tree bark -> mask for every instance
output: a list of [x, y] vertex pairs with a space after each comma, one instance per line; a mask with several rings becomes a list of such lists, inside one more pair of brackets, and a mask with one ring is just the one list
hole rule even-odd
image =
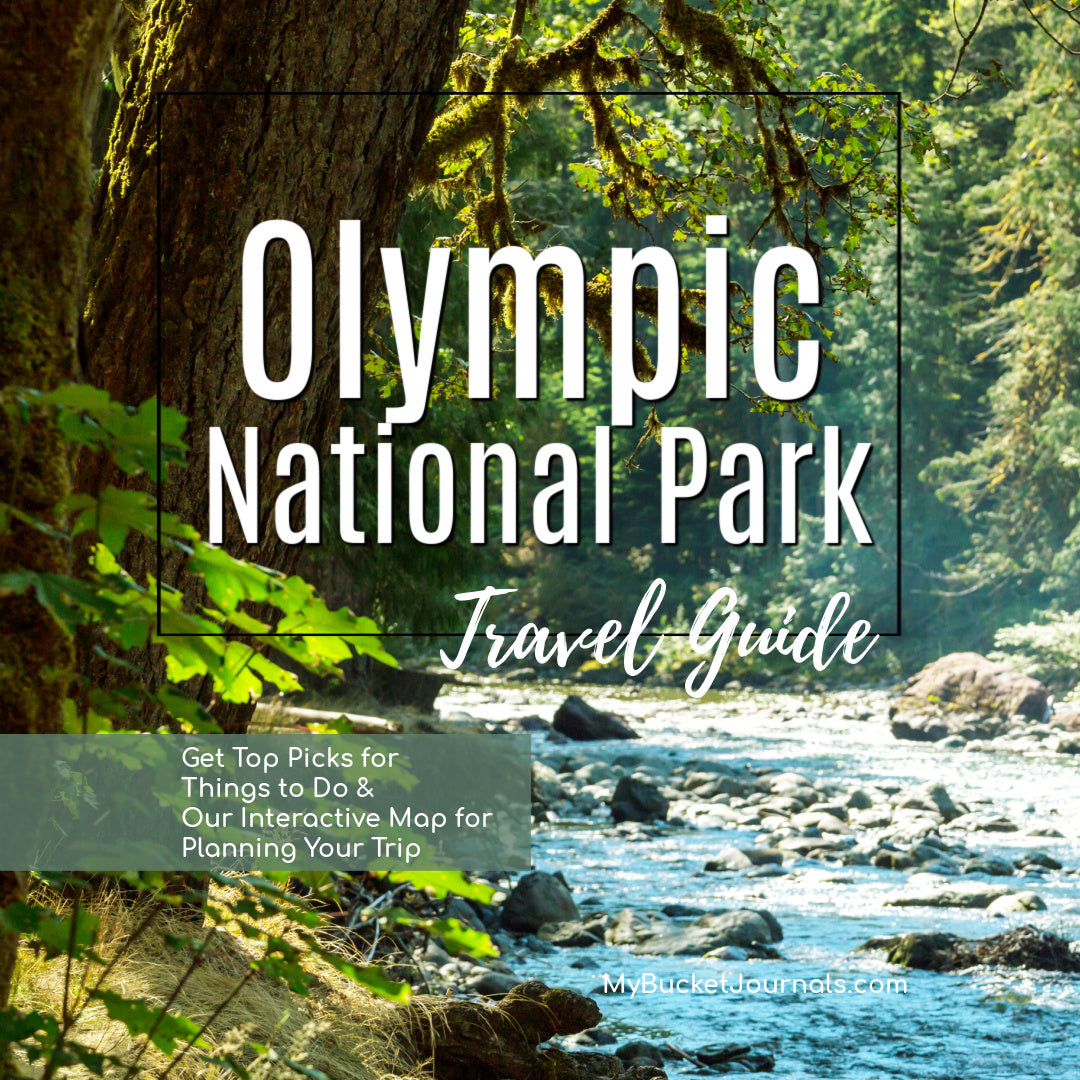
[[[15, 3], [0, 6], [0, 32], [5, 58], [0, 100], [0, 236], [0, 386], [50, 389], [73, 374], [90, 219], [89, 127], [101, 88], [100, 74], [116, 27], [119, 4], [113, 0], [44, 0], [34, 5]], [[59, 732], [73, 650], [70, 639], [29, 591], [0, 596], [0, 734]], [[59, 499], [69, 491], [70, 476], [64, 444], [52, 423], [40, 414], [27, 420], [0, 408], [0, 455], [4, 476], [3, 502], [46, 523]], [[0, 535], [0, 572], [65, 573], [70, 555], [60, 541], [11, 517]], [[18, 936], [0, 934], [0, 1010], [8, 1005]], [[25, 896], [25, 872], [0, 870], [0, 907]], [[0, 797], [5, 827], [31, 828], [35, 824], [11, 815]], [[0, 1076], [17, 1075], [6, 1047], [0, 1050]]]
[[[0, 385], [50, 388], [75, 374], [84, 280], [92, 289], [85, 323], [86, 377], [132, 404], [155, 394], [157, 270], [162, 269], [162, 398], [191, 417], [194, 443], [189, 471], [165, 493], [168, 506], [205, 530], [207, 485], [206, 431], [213, 424], [231, 433], [250, 425], [261, 429], [264, 473], [274, 448], [298, 436], [326, 451], [335, 410], [336, 365], [328, 364], [337, 309], [329, 283], [336, 278], [334, 243], [338, 218], [360, 218], [366, 225], [365, 321], [373, 308], [378, 245], [392, 244], [416, 157], [430, 124], [466, 7], [464, 0], [303, 3], [277, 0], [231, 4], [162, 0], [153, 7], [118, 115], [94, 213], [94, 242], [87, 271], [90, 177], [89, 132], [108, 50], [119, 24], [117, 0], [43, 0], [0, 6], [0, 33], [6, 60], [0, 96], [0, 235]], [[319, 269], [315, 376], [301, 402], [282, 409], [247, 393], [239, 365], [239, 259], [246, 233], [256, 222], [280, 215], [307, 227]], [[29, 593], [4, 595], [0, 625], [0, 733], [57, 732], [72, 661], [72, 643]], [[0, 459], [5, 465], [5, 502], [44, 521], [71, 484], [66, 455], [55, 427], [39, 417], [28, 423], [0, 411]], [[14, 521], [0, 539], [0, 571], [64, 572], [70, 556], [61, 543]], [[286, 274], [276, 273], [268, 291], [268, 352], [284, 343]], [[119, 479], [100, 459], [80, 463], [81, 487], [94, 491]], [[290, 570], [298, 551], [270, 540], [245, 554]], [[7, 1004], [17, 941], [0, 938], [0, 1009]], [[24, 896], [25, 874], [6, 870], [0, 873], [0, 905]], [[308, 89], [362, 91], [366, 96], [273, 96], [273, 92]], [[153, 545], [131, 551], [137, 574], [156, 571]], [[150, 687], [160, 684], [159, 658], [150, 650], [142, 658], [142, 674]], [[218, 90], [217, 96], [155, 98], [158, 91]], [[0, 1075], [15, 1075], [9, 1058], [0, 1054]]]
[[[126, 402], [139, 403], [157, 392], [156, 277], [161, 270], [161, 398], [188, 416], [189, 466], [163, 489], [163, 506], [206, 533], [208, 521], [208, 430], [221, 427], [237, 462], [242, 462], [243, 428], [259, 430], [261, 542], [250, 547], [234, 528], [224, 545], [237, 555], [292, 573], [301, 554], [267, 527], [275, 493], [293, 481], [274, 479], [276, 453], [290, 441], [305, 441], [325, 455], [337, 426], [338, 220], [360, 219], [364, 230], [363, 317], [369, 324], [380, 278], [378, 247], [395, 243], [397, 225], [457, 42], [466, 0], [334, 0], [316, 5], [290, 0], [237, 0], [223, 18], [219, 4], [164, 0], [152, 10], [120, 107], [98, 196], [86, 328], [89, 380]], [[313, 379], [299, 399], [286, 403], [262, 401], [246, 386], [241, 361], [241, 260], [245, 239], [254, 224], [275, 217], [298, 222], [310, 238], [316, 275]], [[271, 245], [267, 274], [267, 367], [272, 378], [282, 378], [289, 349], [289, 278], [285, 257]], [[157, 573], [155, 546], [141, 543], [125, 561], [136, 576]], [[80, 465], [79, 488], [93, 490], [117, 479], [96, 461]], [[226, 730], [242, 730], [251, 712], [247, 706], [217, 711]], [[137, 661], [149, 687], [161, 683], [160, 663], [150, 650]], [[163, 578], [199, 600], [199, 592], [167, 561]]]

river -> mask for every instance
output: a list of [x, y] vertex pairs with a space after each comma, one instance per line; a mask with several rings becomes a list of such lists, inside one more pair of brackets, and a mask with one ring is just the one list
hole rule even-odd
[[[972, 851], [1013, 860], [1023, 853], [1042, 850], [1062, 864], [1064, 869], [1011, 877], [963, 876], [1038, 892], [1048, 910], [994, 918], [979, 910], [884, 906], [885, 898], [917, 889], [911, 872], [798, 859], [777, 877], [702, 872], [705, 861], [720, 848], [751, 846], [761, 827], [676, 827], [629, 839], [601, 815], [567, 817], [533, 829], [533, 863], [537, 869], [563, 872], [583, 910], [648, 912], [676, 902], [704, 909], [747, 907], [769, 910], [784, 928], [780, 960], [707, 960], [696, 956], [640, 957], [610, 945], [527, 954], [511, 961], [515, 974], [592, 993], [609, 977], [676, 979], [719, 979], [743, 992], [608, 994], [599, 998], [605, 1025], [622, 1041], [641, 1039], [691, 1050], [708, 1044], [745, 1043], [775, 1055], [775, 1076], [793, 1080], [907, 1078], [1049, 1079], [1073, 1073], [1080, 1056], [1080, 976], [982, 967], [952, 975], [890, 967], [881, 952], [852, 953], [872, 935], [934, 929], [979, 938], [1024, 923], [1076, 938], [1080, 933], [1080, 760], [1032, 745], [1016, 751], [962, 752], [893, 738], [887, 720], [889, 693], [879, 690], [797, 694], [747, 690], [711, 693], [700, 702], [666, 689], [579, 687], [533, 683], [448, 688], [439, 699], [440, 714], [498, 721], [535, 714], [549, 721], [569, 691], [634, 721], [642, 740], [554, 745], [543, 735], [533, 735], [534, 758], [558, 766], [563, 754], [600, 762], [628, 752], [662, 767], [704, 758], [736, 766], [770, 766], [827, 782], [904, 790], [935, 781], [970, 809], [1004, 814], [1019, 828], [1014, 833], [970, 832], [961, 837]], [[855, 993], [855, 982], [905, 978], [907, 993]], [[844, 981], [847, 993], [817, 993], [782, 979]], [[706, 1075], [668, 1060], [670, 1077]], [[1058, 830], [1062, 837], [1024, 835], [1039, 827]], [[598, 966], [573, 967], [586, 956]]]

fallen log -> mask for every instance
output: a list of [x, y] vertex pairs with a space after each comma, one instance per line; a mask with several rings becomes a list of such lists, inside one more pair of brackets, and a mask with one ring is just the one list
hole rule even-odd
[[372, 735], [401, 733], [402, 725], [396, 721], [374, 716], [351, 713], [338, 710], [322, 710], [290, 705], [276, 705], [269, 707], [257, 704], [253, 721], [257, 724], [265, 712], [269, 712], [277, 724], [306, 725], [313, 722], [326, 724], [331, 723], [343, 717], [350, 723], [354, 734], [368, 734]]

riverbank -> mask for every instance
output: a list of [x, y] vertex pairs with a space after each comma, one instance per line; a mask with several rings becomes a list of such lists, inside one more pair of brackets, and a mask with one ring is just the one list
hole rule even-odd
[[[494, 684], [444, 691], [438, 709], [448, 722], [543, 727], [571, 689], [602, 709], [623, 715], [640, 738], [621, 742], [563, 743], [541, 730], [532, 736], [540, 781], [533, 863], [541, 870], [564, 875], [591, 942], [557, 945], [550, 931], [501, 941], [512, 978], [536, 978], [589, 993], [622, 977], [639, 991], [598, 995], [615, 1048], [637, 1042], [686, 1051], [737, 1045], [774, 1058], [776, 1074], [794, 1078], [958, 1075], [1046, 1077], [1056, 1068], [1056, 1043], [1079, 1018], [1077, 976], [990, 967], [949, 975], [890, 966], [886, 954], [855, 951], [870, 938], [942, 929], [972, 940], [1025, 923], [1073, 937], [1080, 928], [1079, 761], [1032, 740], [989, 753], [897, 740], [889, 726], [890, 693], [875, 690], [822, 694], [721, 691], [698, 705], [667, 691]], [[720, 911], [766, 911], [783, 929], [774, 958], [756, 958], [697, 924]], [[668, 802], [667, 821], [613, 823], [609, 802], [622, 775], [651, 786]], [[663, 1066], [670, 1076], [702, 1075], [701, 1066], [669, 1052]], [[725, 979], [737, 992], [693, 993], [695, 979]], [[854, 991], [858, 979], [882, 982], [882, 993]], [[906, 993], [885, 993], [887, 979], [904, 978]], [[959, 906], [929, 906], [949, 901], [949, 892], [960, 892]], [[673, 988], [689, 979], [687, 994]]]

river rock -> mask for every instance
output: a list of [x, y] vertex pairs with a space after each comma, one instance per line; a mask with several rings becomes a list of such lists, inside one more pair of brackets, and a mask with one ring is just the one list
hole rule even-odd
[[1043, 911], [1047, 909], [1046, 903], [1034, 891], [1022, 891], [1001, 896], [991, 903], [987, 909], [988, 915], [1002, 915], [1022, 912]]
[[611, 799], [612, 818], [617, 823], [625, 821], [642, 822], [666, 819], [669, 807], [669, 802], [655, 785], [635, 777], [624, 776], [619, 779]]
[[850, 822], [854, 825], [864, 829], [881, 828], [887, 827], [892, 822], [892, 812], [885, 807], [881, 806], [851, 812], [849, 818]]
[[923, 811], [933, 815], [938, 815], [947, 822], [960, 817], [966, 809], [957, 805], [942, 784], [929, 784], [923, 787], [904, 794], [895, 805], [894, 811], [905, 810]]
[[612, 1046], [617, 1044], [617, 1037], [609, 1030], [602, 1027], [594, 1027], [567, 1037], [564, 1042], [568, 1045], [592, 1047], [603, 1046]]
[[576, 770], [574, 776], [583, 784], [596, 784], [608, 781], [615, 784], [622, 774], [622, 770], [616, 768], [607, 762], [599, 761], [594, 761]]
[[842, 835], [851, 834], [852, 830], [843, 820], [831, 813], [823, 812], [806, 811], [792, 816], [791, 824], [799, 828], [815, 828], [824, 833], [832, 833]]
[[602, 937], [594, 933], [582, 922], [544, 923], [537, 932], [538, 939], [562, 948], [576, 948], [591, 947], [601, 943]]
[[926, 893], [898, 896], [885, 899], [883, 903], [887, 906], [916, 906], [985, 909], [1000, 897], [1010, 894], [1013, 890], [1009, 886], [974, 883], [961, 883], [954, 886]]
[[1052, 716], [1050, 722], [1050, 726], [1067, 731], [1080, 733], [1080, 711], [1071, 708], [1063, 710], [1056, 710]]
[[446, 902], [445, 916], [456, 919], [463, 924], [477, 931], [486, 932], [488, 928], [469, 902], [459, 897], [453, 896]]
[[954, 738], [958, 736], [950, 735], [950, 726], [932, 712], [920, 715], [907, 715], [891, 718], [891, 731], [894, 737], [906, 740], [928, 742], [941, 742], [949, 738]]
[[984, 964], [994, 964], [1007, 967], [1066, 972], [1080, 972], [1080, 955], [1067, 940], [1052, 933], [1025, 926], [983, 939], [968, 940], [949, 933], [925, 932], [870, 938], [860, 950], [887, 950], [889, 963], [925, 970], [952, 971]]
[[650, 1043], [639, 1040], [634, 1040], [618, 1047], [615, 1051], [615, 1056], [627, 1064], [652, 1065], [662, 1066], [664, 1061], [660, 1048]]
[[772, 813], [786, 818], [801, 813], [806, 805], [804, 801], [785, 795], [776, 795], [765, 799], [756, 805], [758, 814]]
[[756, 846], [749, 848], [739, 849], [757, 866], [778, 865], [782, 863], [785, 853], [777, 848], [765, 846]]
[[883, 847], [871, 856], [871, 865], [883, 869], [900, 870], [910, 869], [918, 865], [920, 861], [911, 853]]
[[1054, 827], [1049, 825], [1033, 826], [1024, 832], [1024, 836], [1043, 838], [1063, 839], [1064, 835], [1061, 831]]
[[554, 730], [576, 741], [591, 741], [609, 739], [636, 739], [640, 736], [630, 728], [624, 719], [614, 714], [598, 710], [576, 695], [569, 695], [555, 713], [553, 724]]
[[875, 804], [872, 795], [862, 788], [857, 788], [850, 792], [845, 801], [845, 809], [863, 811], [868, 810]]
[[524, 980], [512, 974], [508, 974], [492, 971], [488, 971], [478, 977], [466, 983], [466, 988], [483, 996], [495, 998], [502, 998], [513, 988], [524, 983]]
[[710, 779], [704, 783], [693, 788], [691, 792], [694, 797], [700, 799], [713, 799], [719, 796], [742, 796], [748, 791], [748, 785], [744, 782], [728, 776], [718, 776]]
[[722, 946], [706, 953], [703, 958], [726, 961], [741, 962], [746, 961], [749, 957], [749, 951], [745, 948], [734, 946]]
[[785, 805], [778, 800], [790, 800], [791, 812], [799, 812], [820, 800], [820, 793], [806, 782], [797, 779], [798, 775], [785, 773], [774, 777], [767, 778], [765, 790], [771, 792], [772, 797], [769, 802], [775, 805]]
[[545, 808], [549, 807], [566, 797], [558, 774], [551, 766], [539, 761], [532, 761], [531, 799], [533, 803]]
[[962, 867], [962, 872], [966, 874], [981, 873], [991, 876], [1003, 877], [1014, 875], [1014, 866], [998, 856], [984, 855], [967, 860]]
[[736, 848], [731, 847], [722, 850], [712, 859], [705, 864], [704, 870], [708, 872], [735, 872], [751, 868], [754, 864], [746, 853]]
[[667, 1074], [665, 1070], [653, 1064], [628, 1064], [622, 1062], [612, 1054], [596, 1051], [576, 1051], [564, 1057], [557, 1072], [538, 1071], [527, 1073], [515, 1073], [514, 1075], [573, 1077], [577, 1080], [667, 1080]]
[[710, 1067], [716, 1072], [732, 1072], [735, 1066], [739, 1072], [772, 1072], [775, 1066], [774, 1056], [766, 1052], [754, 1052], [752, 1047], [738, 1044], [730, 1044], [725, 1046], [716, 1045], [699, 1048], [693, 1056], [704, 1065]]
[[784, 852], [805, 855], [813, 851], [818, 851], [830, 853], [843, 845], [843, 841], [835, 836], [826, 837], [822, 836], [793, 836], [780, 839], [776, 846]]
[[1043, 851], [1034, 851], [1026, 854], [1014, 860], [1014, 865], [1019, 869], [1034, 869], [1059, 870], [1063, 868], [1060, 862]]
[[669, 804], [669, 818], [674, 817], [693, 823], [702, 828], [725, 828], [737, 824], [741, 815], [723, 803], [704, 803], [688, 800], [677, 800]]
[[556, 876], [540, 871], [533, 871], [523, 876], [502, 906], [502, 923], [507, 929], [534, 934], [544, 923], [578, 922], [582, 918], [568, 887]]
[[744, 909], [706, 914], [689, 926], [657, 935], [632, 947], [631, 951], [638, 955], [684, 955], [701, 956], [727, 946], [734, 946], [745, 949], [766, 946], [782, 939], [782, 931], [774, 918], [763, 913]]
[[756, 943], [772, 944], [783, 940], [783, 933], [779, 923], [771, 913], [746, 909], [741, 909], [717, 914], [706, 914], [694, 922], [693, 927], [701, 927], [725, 933], [730, 940], [726, 944], [747, 947]]
[[790, 871], [779, 865], [770, 864], [764, 865], [756, 866], [746, 871], [744, 876], [748, 879], [758, 879], [784, 876], [788, 876]]
[[1003, 815], [994, 813], [982, 813], [974, 812], [963, 814], [949, 823], [952, 828], [968, 831], [1001, 832], [1018, 832], [1018, 826]]
[[633, 946], [650, 939], [660, 934], [669, 933], [675, 929], [675, 924], [668, 919], [654, 913], [644, 916], [627, 908], [616, 914], [606, 929], [604, 936], [608, 944], [624, 947]]
[[[993, 739], [1005, 729], [1000, 725], [985, 730], [976, 722], [980, 717], [1006, 721], [1017, 715], [1040, 721], [1045, 719], [1048, 707], [1048, 690], [1042, 683], [975, 653], [952, 653], [929, 664], [909, 680], [900, 698], [891, 704], [889, 712], [893, 734], [898, 738], [937, 742], [953, 735], [961, 735], [966, 738]], [[974, 724], [966, 713], [976, 718]]]

